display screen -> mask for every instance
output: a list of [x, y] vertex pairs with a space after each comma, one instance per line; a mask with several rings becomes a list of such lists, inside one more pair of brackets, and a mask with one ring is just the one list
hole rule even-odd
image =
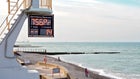
[[29, 28], [28, 35], [30, 37], [54, 37], [54, 15], [44, 15], [46, 16], [38, 15], [29, 15], [28, 19], [28, 23], [29, 27], [27, 28]]

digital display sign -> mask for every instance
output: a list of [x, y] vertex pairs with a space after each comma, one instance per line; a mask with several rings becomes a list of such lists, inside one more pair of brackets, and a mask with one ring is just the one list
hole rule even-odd
[[54, 37], [54, 15], [29, 15], [28, 20], [28, 26], [29, 24], [28, 29], [28, 36], [31, 37]]

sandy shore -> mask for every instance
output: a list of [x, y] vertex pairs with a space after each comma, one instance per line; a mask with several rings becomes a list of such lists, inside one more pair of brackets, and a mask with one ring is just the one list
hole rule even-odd
[[[84, 68], [78, 66], [73, 64], [62, 61], [59, 61], [55, 58], [48, 56], [47, 57], [47, 63], [52, 63], [57, 64], [61, 66], [62, 66], [67, 69], [68, 72], [72, 79], [113, 79], [108, 77], [102, 76], [100, 75], [96, 72], [89, 71], [89, 77], [86, 77], [85, 75]], [[21, 58], [28, 60], [33, 64], [31, 65], [33, 65], [40, 61], [43, 61], [44, 55], [45, 54], [40, 54], [26, 53], [19, 53], [21, 54]]]

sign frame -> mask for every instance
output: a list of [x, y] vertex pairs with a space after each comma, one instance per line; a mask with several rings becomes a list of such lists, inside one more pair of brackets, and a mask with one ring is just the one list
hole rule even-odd
[[53, 74], [56, 73], [60, 73], [60, 68], [53, 68]]
[[32, 14], [28, 15], [28, 37], [54, 37], [54, 15], [53, 14], [45, 15], [30, 15]]

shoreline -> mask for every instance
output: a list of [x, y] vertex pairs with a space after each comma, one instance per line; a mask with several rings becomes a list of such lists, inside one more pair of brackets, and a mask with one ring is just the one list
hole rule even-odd
[[[89, 77], [85, 77], [85, 73], [84, 70], [85, 68], [72, 63], [71, 63], [64, 61], [61, 60], [60, 62], [57, 58], [50, 56], [47, 55], [47, 64], [48, 63], [53, 63], [61, 66], [65, 68], [66, 70], [67, 68], [68, 73], [71, 77], [71, 79], [117, 79], [115, 78], [110, 77], [102, 75], [101, 75], [97, 72], [92, 71], [88, 69], [89, 71]], [[38, 62], [43, 61], [43, 57], [46, 56], [46, 55], [42, 54], [28, 53], [18, 53], [22, 55], [21, 56], [22, 58], [27, 60], [28, 59], [32, 64], [36, 64]], [[27, 67], [28, 69], [28, 64]]]
[[[106, 75], [104, 71], [103, 74], [99, 71], [97, 71], [93, 69], [87, 67], [81, 66], [75, 63], [73, 63], [66, 61], [63, 59], [61, 62], [74, 66], [77, 68], [79, 68], [83, 71], [81, 72], [84, 72], [84, 69], [87, 68], [89, 72], [90, 77], [92, 77], [94, 79], [121, 79], [121, 78], [111, 75], [107, 74]], [[57, 58], [52, 56], [47, 56], [50, 57], [51, 57], [57, 60]], [[101, 76], [101, 74], [102, 74], [102, 75]]]
[[[82, 66], [79, 62], [79, 66], [78, 63], [74, 62], [70, 62], [62, 58], [60, 58], [64, 61], [63, 62], [73, 65], [75, 65], [75, 66], [83, 68], [83, 69], [86, 68], [90, 71], [89, 72], [97, 75], [106, 77], [112, 79], [123, 79], [120, 77], [118, 77], [114, 75], [108, 74], [102, 70], [100, 70], [88, 67], [84, 66]], [[58, 56], [48, 56], [56, 59], [58, 59], [56, 57]]]

